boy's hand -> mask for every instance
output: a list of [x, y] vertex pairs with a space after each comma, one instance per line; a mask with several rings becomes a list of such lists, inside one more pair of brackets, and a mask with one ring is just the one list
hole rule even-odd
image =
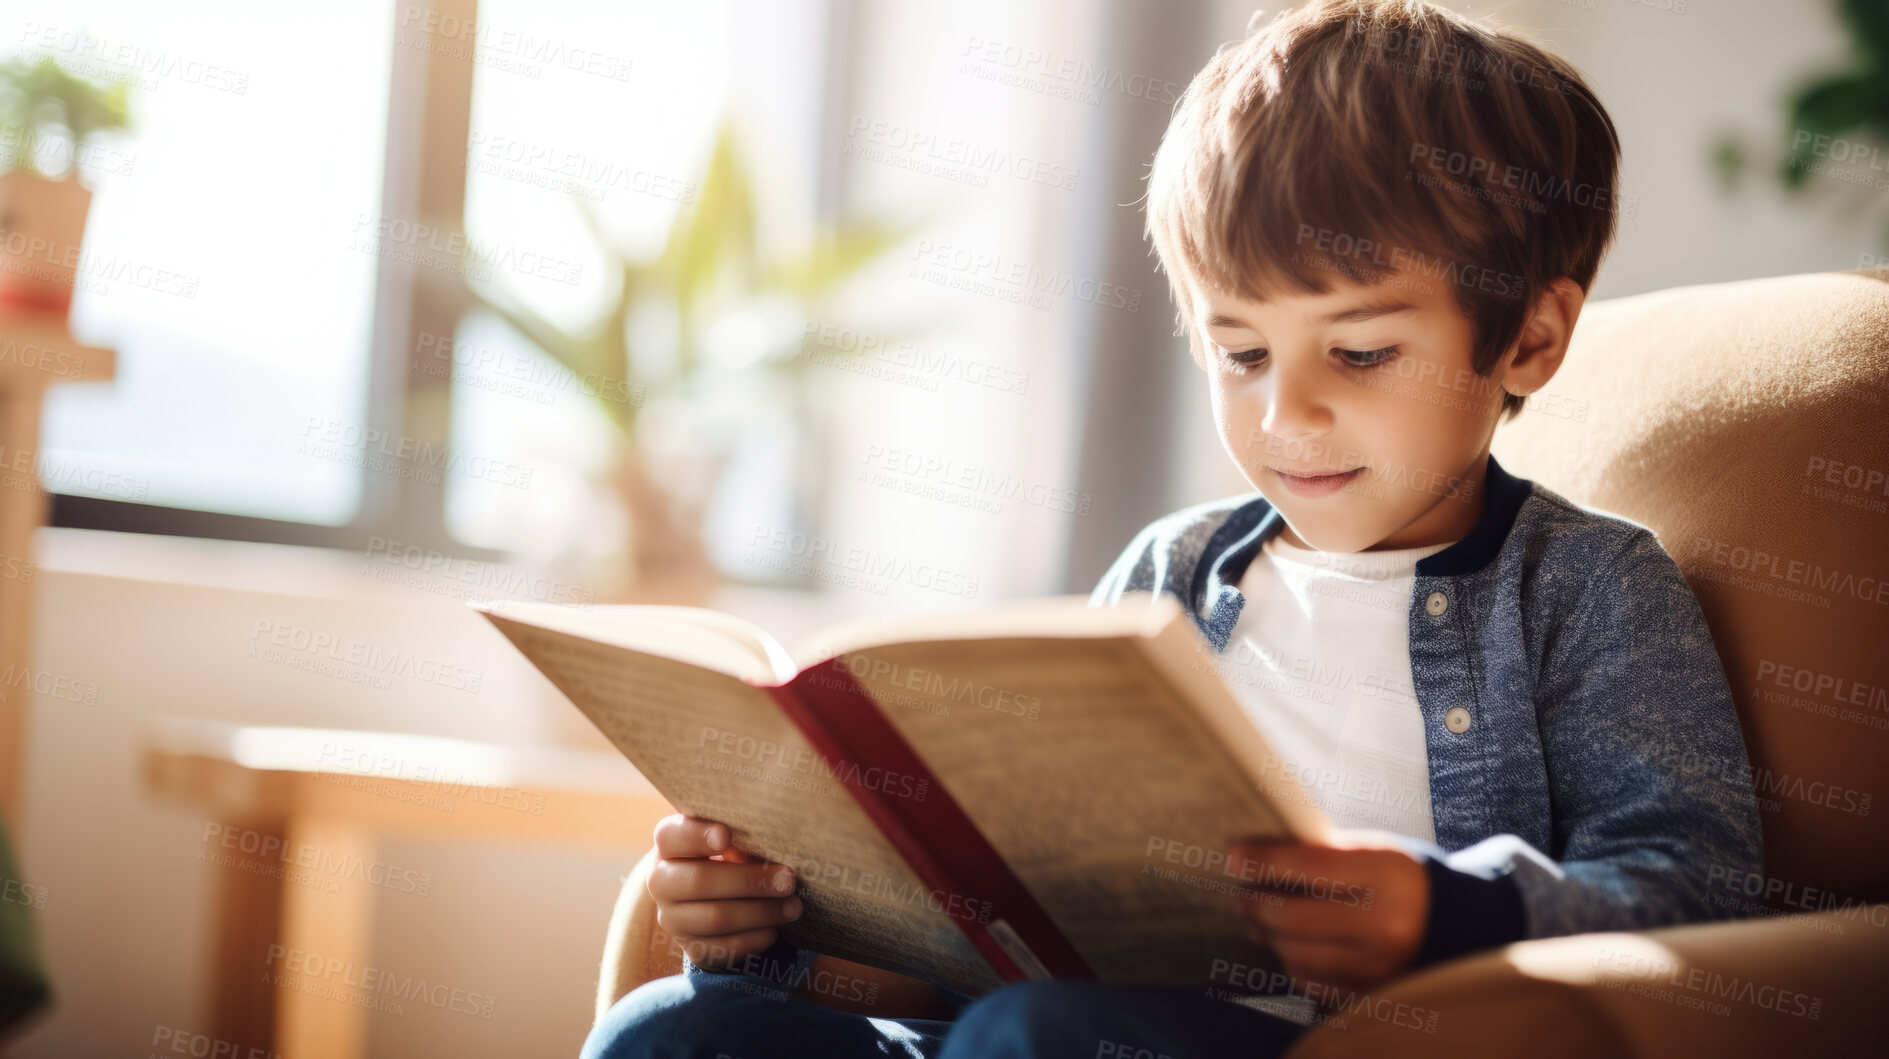
[[707, 970], [724, 969], [749, 954], [763, 952], [779, 937], [778, 925], [798, 919], [803, 902], [793, 894], [794, 874], [788, 866], [752, 861], [731, 846], [731, 834], [726, 824], [678, 814], [661, 819], [653, 832], [658, 858], [649, 877], [648, 890], [657, 903], [657, 923], [680, 943], [691, 962]]
[[1256, 898], [1238, 902], [1251, 939], [1271, 946], [1279, 954], [1298, 991], [1308, 982], [1343, 994], [1373, 986], [1409, 966], [1423, 942], [1430, 902], [1429, 877], [1422, 863], [1404, 851], [1360, 832], [1342, 835], [1333, 846], [1253, 841], [1235, 843], [1228, 861], [1238, 877], [1261, 889]]

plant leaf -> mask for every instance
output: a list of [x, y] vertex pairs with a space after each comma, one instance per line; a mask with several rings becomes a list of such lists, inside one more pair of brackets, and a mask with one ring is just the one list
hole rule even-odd
[[1880, 0], [1842, 0], [1839, 9], [1842, 19], [1847, 25], [1857, 49], [1876, 61], [1872, 64], [1877, 67], [1889, 66], [1889, 7]]
[[1789, 106], [1793, 127], [1813, 133], [1835, 135], [1856, 128], [1872, 114], [1881, 95], [1880, 87], [1872, 77], [1847, 72], [1828, 76], [1797, 90]]
[[696, 319], [711, 287], [728, 267], [751, 273], [755, 257], [755, 208], [746, 170], [739, 154], [732, 121], [725, 121], [719, 126], [705, 175], [699, 185], [696, 201], [680, 215], [659, 262], [660, 273], [669, 280], [684, 321]]
[[908, 239], [925, 225], [917, 223], [892, 225], [866, 222], [823, 227], [816, 233], [809, 247], [801, 254], [773, 263], [762, 277], [761, 285], [768, 289], [786, 289], [808, 299], [815, 298], [882, 257], [886, 251]]

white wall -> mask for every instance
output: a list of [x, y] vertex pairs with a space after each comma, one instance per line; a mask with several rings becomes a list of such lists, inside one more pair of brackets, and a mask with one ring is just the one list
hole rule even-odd
[[[1880, 224], [1864, 227], [1833, 208], [1832, 196], [1853, 194], [1848, 185], [1813, 177], [1813, 195], [1786, 199], [1771, 162], [1790, 144], [1783, 98], [1812, 75], [1843, 64], [1849, 41], [1835, 15], [1835, 0], [1688, 0], [1681, 14], [1626, 0], [1593, 0], [1593, 10], [1549, 0], [1524, 0], [1511, 8], [1512, 20], [1529, 24], [1587, 74], [1607, 106], [1622, 140], [1623, 190], [1640, 197], [1637, 218], [1623, 218], [1618, 244], [1601, 270], [1594, 296], [1602, 299], [1691, 284], [1859, 267], [1860, 254], [1884, 252]], [[1708, 156], [1712, 140], [1730, 128], [1767, 153], [1734, 195], [1720, 194]], [[1876, 189], [1876, 206], [1889, 195]]]

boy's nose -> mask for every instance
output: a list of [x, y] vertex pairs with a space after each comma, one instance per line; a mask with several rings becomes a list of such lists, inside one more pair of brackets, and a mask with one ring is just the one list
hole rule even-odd
[[1303, 369], [1289, 370], [1273, 372], [1267, 409], [1261, 423], [1262, 430], [1268, 435], [1288, 440], [1298, 440], [1324, 433], [1331, 428], [1333, 416], [1321, 383], [1310, 377], [1312, 373]]

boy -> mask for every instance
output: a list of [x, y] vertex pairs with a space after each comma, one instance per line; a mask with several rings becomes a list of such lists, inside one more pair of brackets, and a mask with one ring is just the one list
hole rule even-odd
[[[1760, 870], [1755, 797], [1740, 769], [1685, 770], [1682, 760], [1746, 760], [1726, 681], [1695, 598], [1651, 531], [1507, 474], [1488, 454], [1494, 426], [1554, 376], [1613, 229], [1619, 145], [1610, 119], [1575, 69], [1525, 41], [1415, 0], [1315, 0], [1218, 53], [1184, 94], [1152, 166], [1147, 220], [1227, 452], [1257, 493], [1190, 507], [1149, 524], [1096, 586], [1091, 605], [1115, 605], [1137, 590], [1177, 595], [1216, 654], [1216, 666], [1292, 775], [1345, 830], [1331, 846], [1236, 843], [1251, 877], [1331, 879], [1326, 893], [1370, 893], [1371, 901], [1343, 901], [1292, 888], [1238, 904], [1250, 934], [1275, 948], [1292, 979], [1288, 996], [1230, 1001], [1194, 992], [1054, 982], [1010, 986], [975, 1000], [938, 993], [923, 1018], [872, 1018], [739, 992], [740, 976], [700, 971], [645, 985], [618, 1004], [586, 1046], [590, 1055], [1214, 1056], [1279, 1054], [1316, 1017], [1314, 1001], [1341, 997], [1450, 956], [1525, 938], [1650, 927], [1717, 916], [1705, 887], [1707, 869]], [[789, 868], [706, 859], [729, 850], [722, 825], [674, 816], [656, 830], [661, 859], [649, 885], [662, 923], [698, 960], [807, 959], [778, 943], [777, 925], [798, 915]]]

